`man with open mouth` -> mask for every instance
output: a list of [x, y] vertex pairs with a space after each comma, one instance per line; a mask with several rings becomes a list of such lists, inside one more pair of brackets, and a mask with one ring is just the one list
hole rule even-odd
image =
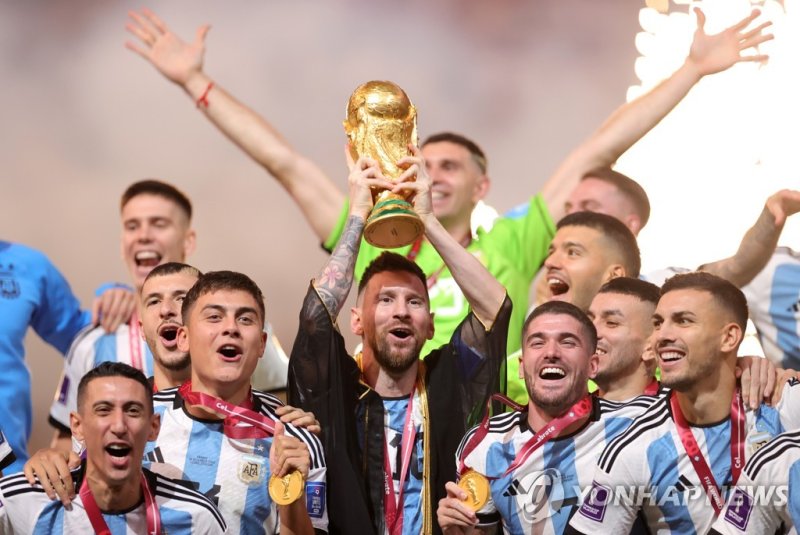
[[[137, 293], [137, 300], [141, 300], [143, 284], [149, 273], [158, 266], [171, 262], [182, 262], [195, 251], [196, 235], [191, 225], [193, 210], [192, 203], [184, 193], [166, 182], [151, 179], [137, 182], [129, 186], [122, 195], [120, 205], [122, 228], [121, 243], [122, 257]], [[75, 340], [65, 362], [63, 375], [50, 410], [50, 422], [56, 429], [52, 446], [67, 452], [72, 446], [69, 429], [69, 412], [75, 408], [77, 385], [83, 375], [103, 361], [124, 362], [143, 371], [147, 377], [156, 373], [153, 355], [143, 335], [140, 316], [141, 307], [127, 323], [121, 325], [111, 334], [97, 328], [84, 330]], [[288, 360], [278, 342], [269, 337], [264, 362], [258, 369], [254, 383], [257, 387], [268, 389], [283, 387]], [[172, 336], [169, 326], [165, 334]]]
[[[774, 408], [762, 403], [755, 411], [745, 406], [736, 376], [737, 352], [747, 322], [747, 304], [743, 293], [731, 283], [708, 273], [699, 272], [673, 276], [664, 284], [654, 316], [654, 346], [663, 384], [671, 389], [631, 423], [627, 430], [610, 442], [601, 454], [590, 493], [571, 523], [572, 533], [626, 533], [641, 512], [651, 532], [707, 532], [724, 504], [727, 489], [736, 484], [747, 459], [763, 444], [779, 433], [800, 427], [800, 383], [793, 380], [783, 387], [781, 399]], [[620, 499], [620, 492], [630, 492], [626, 499]]]
[[[332, 487], [348, 490], [331, 495], [331, 528], [340, 533], [376, 533], [429, 534], [438, 531], [433, 515], [435, 505], [455, 471], [453, 454], [470, 418], [480, 417], [492, 392], [497, 389], [500, 366], [504, 358], [511, 303], [505, 291], [480, 262], [450, 235], [432, 213], [431, 181], [417, 147], [412, 149], [413, 156], [397, 162], [407, 170], [398, 184], [386, 181], [377, 163], [365, 157], [350, 165], [350, 214], [340, 242], [310, 286], [301, 311], [299, 330], [290, 359], [289, 401], [313, 412], [320, 419]], [[335, 321], [350, 291], [366, 217], [372, 208], [371, 186], [414, 191], [414, 209], [424, 223], [426, 235], [461, 286], [473, 309], [446, 344], [420, 360], [423, 345], [434, 333], [425, 273], [414, 263], [399, 254], [386, 252], [369, 265], [359, 285], [357, 302], [350, 315], [351, 331], [362, 339], [363, 351], [354, 358], [349, 355]]]
[[92, 533], [124, 533], [215, 534], [227, 533], [225, 520], [210, 499], [180, 482], [161, 476], [142, 467], [142, 453], [148, 440], [154, 440], [159, 433], [160, 419], [154, 412], [151, 386], [141, 372], [123, 363], [106, 362], [89, 372], [81, 381], [78, 388], [78, 411], [71, 414], [71, 424], [74, 435], [86, 443], [86, 460], [71, 474], [77, 496], [72, 507], [64, 507], [60, 502], [52, 502], [39, 484], [30, 485], [22, 473], [0, 479], [0, 532], [9, 535], [39, 533], [55, 534]]
[[521, 535], [535, 533], [563, 533], [580, 500], [580, 493], [591, 485], [598, 456], [609, 439], [622, 431], [629, 422], [655, 401], [655, 397], [643, 396], [627, 404], [613, 403], [588, 394], [588, 378], [597, 370], [598, 358], [595, 352], [597, 336], [594, 326], [585, 313], [570, 303], [553, 300], [539, 306], [528, 317], [522, 332], [522, 371], [529, 399], [526, 407], [514, 405], [515, 411], [493, 416], [465, 434], [458, 451], [457, 460], [461, 479], [479, 477], [490, 490], [485, 502], [469, 506], [467, 490], [452, 482], [447, 483], [447, 497], [440, 502], [438, 512], [439, 523], [446, 533], [469, 533], [474, 527], [487, 528], [500, 524], [503, 532]]

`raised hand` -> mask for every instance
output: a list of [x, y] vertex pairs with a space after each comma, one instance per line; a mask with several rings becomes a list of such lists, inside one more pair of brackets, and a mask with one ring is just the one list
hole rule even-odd
[[447, 496], [441, 499], [437, 511], [437, 520], [444, 533], [448, 535], [467, 535], [473, 532], [478, 520], [474, 512], [465, 505], [463, 501], [467, 498], [467, 493], [454, 482], [448, 482], [446, 485]]
[[693, 65], [700, 76], [716, 73], [724, 70], [741, 61], [755, 61], [762, 62], [768, 59], [767, 55], [762, 54], [743, 56], [742, 52], [774, 38], [772, 34], [762, 32], [773, 23], [766, 21], [750, 31], [745, 31], [748, 25], [760, 15], [760, 11], [754, 9], [750, 15], [737, 23], [717, 34], [707, 35], [704, 28], [706, 20], [705, 14], [697, 6], [694, 10], [697, 17], [697, 26], [687, 62]]
[[185, 86], [193, 75], [202, 72], [203, 60], [205, 49], [204, 40], [211, 26], [205, 24], [197, 29], [194, 42], [190, 43], [185, 42], [169, 30], [165, 23], [151, 11], [143, 8], [141, 14], [134, 11], [128, 13], [130, 20], [125, 26], [127, 31], [138, 38], [139, 42], [128, 41], [124, 44], [127, 48], [135, 52], [148, 61], [167, 78], [174, 83]]
[[776, 227], [782, 227], [788, 217], [800, 212], [800, 191], [794, 190], [784, 189], [770, 196], [766, 203], [765, 207], [772, 215], [774, 219], [774, 223]]
[[275, 425], [275, 431], [269, 457], [271, 473], [278, 477], [282, 477], [296, 470], [300, 472], [305, 480], [308, 476], [310, 465], [310, 454], [306, 445], [300, 440], [285, 433], [285, 425], [279, 421]]
[[[403, 158], [397, 162], [398, 166], [406, 170], [396, 181], [392, 189], [395, 193], [405, 192], [405, 196], [412, 202], [415, 210], [423, 221], [429, 216], [433, 217], [432, 207], [431, 186], [431, 180], [426, 171], [425, 165], [420, 149], [412, 145], [408, 145], [412, 155]], [[409, 191], [413, 193], [410, 196]]]
[[377, 161], [362, 156], [354, 163], [349, 150], [345, 150], [350, 172], [348, 179], [350, 194], [350, 214], [366, 219], [373, 207], [372, 188], [381, 189], [392, 189], [394, 184], [384, 177]]
[[320, 423], [312, 412], [306, 412], [299, 408], [286, 405], [277, 408], [275, 412], [279, 416], [282, 423], [289, 423], [297, 427], [303, 427], [315, 435], [319, 436], [321, 432], [321, 428]]
[[136, 295], [132, 290], [127, 288], [115, 287], [106, 290], [92, 302], [92, 324], [96, 325], [100, 324], [107, 333], [111, 333], [115, 331], [118, 326], [129, 321], [135, 310], [137, 299]]

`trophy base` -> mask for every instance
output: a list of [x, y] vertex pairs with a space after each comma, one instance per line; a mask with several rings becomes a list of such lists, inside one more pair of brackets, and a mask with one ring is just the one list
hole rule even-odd
[[412, 206], [405, 200], [392, 199], [377, 202], [365, 225], [364, 236], [367, 242], [374, 246], [385, 249], [391, 249], [405, 246], [412, 243], [424, 234], [424, 225], [419, 217], [413, 210]]

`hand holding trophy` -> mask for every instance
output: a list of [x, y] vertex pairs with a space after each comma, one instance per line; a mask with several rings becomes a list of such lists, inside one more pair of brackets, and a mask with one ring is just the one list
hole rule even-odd
[[[397, 161], [410, 155], [409, 144], [417, 146], [416, 110], [405, 92], [397, 85], [388, 81], [370, 81], [356, 88], [349, 99], [344, 127], [349, 140], [350, 153], [354, 161], [361, 157], [368, 157], [378, 162], [385, 177], [391, 181], [396, 181], [403, 173], [404, 169], [398, 166]], [[424, 225], [405, 196], [388, 190], [373, 190], [374, 208], [366, 223], [364, 237], [372, 245], [383, 248], [395, 248], [410, 244], [423, 235]]]

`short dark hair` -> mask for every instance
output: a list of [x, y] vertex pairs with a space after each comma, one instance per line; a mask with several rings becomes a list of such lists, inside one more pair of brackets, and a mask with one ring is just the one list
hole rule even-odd
[[596, 212], [583, 211], [575, 212], [564, 217], [557, 223], [557, 229], [571, 226], [588, 227], [596, 230], [606, 239], [613, 243], [621, 257], [628, 276], [633, 277], [638, 277], [641, 269], [641, 261], [640, 252], [636, 238], [626, 225], [614, 217]]
[[262, 322], [265, 320], [265, 307], [263, 294], [257, 284], [247, 276], [241, 273], [230, 271], [212, 271], [200, 276], [197, 281], [187, 293], [182, 304], [181, 312], [184, 325], [187, 324], [192, 307], [201, 296], [220, 291], [243, 291], [251, 295], [257, 303]]
[[529, 326], [532, 321], [537, 318], [544, 315], [567, 315], [577, 320], [583, 328], [584, 333], [590, 342], [590, 350], [594, 352], [597, 345], [597, 331], [594, 325], [585, 312], [573, 304], [564, 301], [552, 300], [537, 306], [528, 316], [523, 325], [521, 336], [523, 345], [526, 333]]
[[89, 383], [96, 379], [112, 377], [122, 377], [130, 379], [139, 383], [144, 387], [146, 395], [146, 406], [152, 415], [153, 409], [153, 387], [141, 371], [127, 364], [120, 362], [111, 362], [107, 361], [100, 364], [85, 374], [81, 379], [78, 386], [77, 397], [77, 405], [79, 409], [82, 406]]
[[146, 179], [131, 184], [124, 192], [121, 197], [120, 210], [124, 209], [125, 205], [132, 199], [140, 195], [152, 195], [164, 198], [173, 202], [181, 208], [187, 216], [187, 219], [191, 220], [192, 214], [192, 205], [188, 197], [182, 192], [172, 185], [162, 181], [154, 179]]
[[731, 313], [734, 320], [744, 332], [748, 317], [747, 301], [742, 291], [733, 284], [725, 279], [706, 272], [690, 272], [675, 275], [667, 280], [663, 285], [661, 291], [661, 297], [672, 291], [688, 289], [708, 292], [712, 295], [722, 309]]
[[428, 298], [427, 283], [427, 279], [423, 271], [416, 263], [401, 255], [387, 251], [384, 251], [368, 265], [359, 282], [358, 289], [358, 295], [361, 295], [371, 278], [380, 273], [389, 271], [392, 272], [406, 272], [411, 274], [418, 278], [425, 289], [426, 300]]
[[153, 278], [185, 272], [192, 274], [198, 278], [203, 275], [201, 271], [193, 266], [184, 263], [176, 262], [170, 262], [158, 265], [151, 270], [144, 280], [144, 284]]
[[661, 291], [659, 287], [651, 283], [637, 278], [627, 277], [616, 277], [603, 284], [597, 294], [606, 293], [612, 293], [633, 296], [643, 302], [647, 302], [656, 305], [660, 297]]
[[595, 178], [615, 186], [625, 198], [629, 200], [633, 206], [636, 214], [640, 217], [642, 229], [649, 220], [651, 208], [648, 196], [645, 190], [639, 183], [625, 175], [608, 167], [597, 168], [585, 174], [581, 179]]
[[475, 142], [462, 135], [450, 132], [441, 132], [430, 136], [422, 143], [421, 148], [431, 143], [448, 142], [453, 143], [461, 146], [467, 149], [476, 163], [484, 174], [487, 172], [488, 162], [484, 152]]

